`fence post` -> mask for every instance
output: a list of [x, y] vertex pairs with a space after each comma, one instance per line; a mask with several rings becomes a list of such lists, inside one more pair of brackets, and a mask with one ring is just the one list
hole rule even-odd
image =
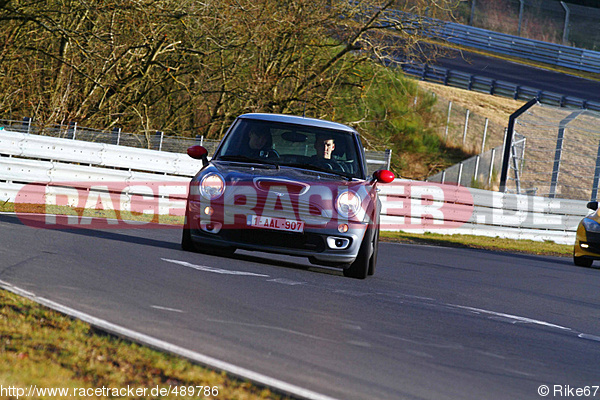
[[160, 131], [157, 131], [157, 134], [160, 134], [159, 148], [158, 151], [162, 151], [162, 148], [164, 136], [164, 132]]
[[479, 153], [483, 154], [485, 150], [485, 145], [487, 134], [489, 119], [487, 118], [485, 118], [485, 123], [483, 135], [482, 141], [481, 152]]
[[464, 146], [466, 142], [466, 138], [467, 134], [469, 119], [470, 111], [471, 110], [467, 109], [466, 114], [464, 131], [463, 136], [463, 146]]
[[[113, 138], [113, 144], [118, 145], [120, 144], [121, 128], [114, 127], [112, 132]], [[115, 136], [116, 134], [116, 140], [114, 140]]]
[[30, 133], [32, 118], [28, 117], [24, 117], [23, 120], [22, 124], [25, 130], [25, 133], [29, 134]]
[[462, 178], [463, 166], [463, 162], [460, 162], [459, 166], [459, 170], [457, 182], [457, 186], [459, 186]]
[[500, 192], [506, 192], [506, 183], [508, 175], [509, 162], [510, 158], [512, 144], [512, 140], [514, 132], [514, 127], [516, 119], [534, 105], [537, 104], [538, 100], [537, 98], [533, 98], [520, 108], [512, 114], [509, 118], [509, 124], [506, 132], [504, 144], [503, 155], [503, 159], [501, 175], [500, 180]]
[[599, 142], [597, 154], [595, 171], [592, 190], [592, 193], [590, 201], [596, 201], [597, 199], [598, 191], [598, 187], [600, 179], [600, 142]]
[[449, 101], [448, 113], [447, 118], [447, 122], [445, 132], [445, 138], [446, 142], [447, 142], [449, 127], [450, 122], [452, 105], [452, 101]]
[[491, 183], [492, 179], [493, 169], [495, 158], [495, 153], [496, 149], [494, 147], [491, 151], [491, 156], [489, 172], [488, 177], [488, 187], [491, 187]]
[[564, 135], [567, 125], [584, 111], [580, 110], [572, 113], [561, 121], [560, 120], [556, 145], [553, 170], [551, 181], [551, 185], [549, 194], [549, 198], [554, 198], [556, 194], [556, 190], [557, 186], [560, 167], [562, 152]]
[[524, 8], [524, 0], [520, 0], [520, 6], [518, 24], [518, 36], [521, 36], [521, 32], [523, 16]]
[[568, 45], [569, 28], [570, 18], [570, 10], [568, 6], [566, 5], [564, 1], [560, 1], [560, 2], [566, 13], [565, 14], [565, 20], [564, 24], [563, 37], [562, 39], [563, 45]]
[[67, 138], [70, 139], [75, 140], [76, 138], [77, 122], [70, 121], [69, 124], [67, 134]]

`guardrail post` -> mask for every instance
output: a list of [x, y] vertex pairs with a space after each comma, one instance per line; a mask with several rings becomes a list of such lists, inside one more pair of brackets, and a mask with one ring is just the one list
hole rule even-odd
[[599, 142], [596, 161], [595, 171], [592, 190], [592, 194], [590, 200], [591, 201], [596, 201], [598, 196], [598, 187], [600, 180], [600, 142]]
[[516, 86], [515, 87], [514, 94], [513, 98], [515, 99], [513, 100], [518, 100], [520, 86], [518, 85]]
[[492, 80], [490, 85], [490, 89], [489, 93], [490, 95], [494, 95], [495, 90], [496, 80]]

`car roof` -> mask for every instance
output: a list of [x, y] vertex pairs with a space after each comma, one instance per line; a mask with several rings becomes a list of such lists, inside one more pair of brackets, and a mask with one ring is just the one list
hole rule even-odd
[[346, 125], [339, 123], [319, 119], [297, 116], [280, 114], [260, 113], [249, 113], [238, 116], [239, 118], [286, 123], [317, 127], [322, 128], [343, 131], [357, 135], [357, 131]]

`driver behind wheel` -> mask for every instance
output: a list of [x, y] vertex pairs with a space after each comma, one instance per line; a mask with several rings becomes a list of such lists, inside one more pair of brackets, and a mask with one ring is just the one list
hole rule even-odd
[[344, 172], [342, 167], [332, 155], [335, 148], [335, 141], [333, 137], [326, 134], [321, 133], [316, 135], [314, 145], [317, 154], [313, 156], [312, 159], [313, 164], [319, 166], [327, 168], [332, 170]]
[[273, 143], [271, 134], [268, 131], [254, 127], [249, 130], [248, 136], [248, 156], [255, 158], [278, 158], [278, 154], [272, 147], [272, 143]]

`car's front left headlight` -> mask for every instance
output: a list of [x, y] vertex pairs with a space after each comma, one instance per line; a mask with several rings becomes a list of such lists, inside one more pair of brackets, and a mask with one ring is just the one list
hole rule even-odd
[[600, 224], [595, 221], [592, 219], [588, 218], [584, 218], [582, 222], [583, 225], [586, 231], [600, 233]]
[[223, 178], [219, 174], [211, 173], [206, 175], [201, 179], [200, 184], [200, 194], [205, 198], [209, 200], [213, 200], [221, 196], [225, 189], [225, 184]]
[[354, 192], [350, 190], [347, 190], [342, 192], [338, 195], [335, 203], [338, 214], [344, 218], [348, 218], [356, 216], [359, 212], [361, 207], [361, 200], [359, 196]]

